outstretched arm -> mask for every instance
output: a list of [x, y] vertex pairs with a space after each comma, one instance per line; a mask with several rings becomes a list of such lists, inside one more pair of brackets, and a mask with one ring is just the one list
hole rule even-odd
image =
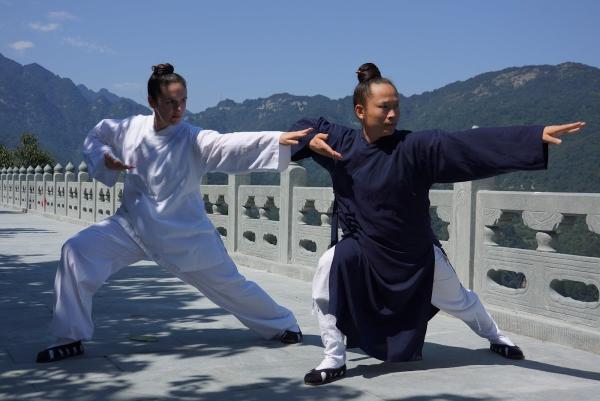
[[464, 181], [480, 179], [518, 170], [532, 170], [545, 169], [547, 165], [548, 144], [559, 144], [561, 135], [576, 133], [584, 127], [584, 122], [554, 126], [505, 127], [501, 128], [484, 128], [458, 132], [429, 131], [411, 134], [407, 138], [404, 155], [407, 163], [415, 165], [419, 180], [431, 184], [436, 182], [443, 183]]
[[215, 131], [203, 130], [198, 133], [196, 139], [196, 146], [201, 167], [206, 172], [241, 173], [255, 171], [282, 171], [288, 166], [290, 159], [290, 147], [296, 144], [312, 130], [306, 129], [298, 131], [284, 133], [275, 131], [255, 132], [241, 132], [226, 134], [221, 134]]

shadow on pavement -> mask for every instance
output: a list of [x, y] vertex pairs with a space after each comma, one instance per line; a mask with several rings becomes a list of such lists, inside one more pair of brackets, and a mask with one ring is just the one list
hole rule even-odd
[[480, 366], [491, 365], [512, 365], [535, 370], [581, 378], [600, 382], [600, 373], [558, 366], [541, 362], [529, 360], [511, 361], [493, 353], [486, 349], [472, 350], [435, 343], [426, 342], [423, 351], [423, 360], [416, 362], [395, 363], [385, 362], [374, 365], [360, 365], [347, 371], [347, 377], [361, 376], [365, 378], [372, 378], [392, 373], [470, 366], [476, 365]]

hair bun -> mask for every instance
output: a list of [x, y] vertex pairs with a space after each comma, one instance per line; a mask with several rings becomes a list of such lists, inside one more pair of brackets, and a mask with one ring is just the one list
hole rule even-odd
[[164, 75], [173, 74], [174, 72], [174, 68], [171, 64], [167, 63], [163, 63], [165, 64], [160, 64], [152, 66], [152, 70], [154, 75], [160, 76]]
[[376, 78], [381, 78], [381, 74], [380, 71], [376, 65], [372, 63], [366, 63], [361, 65], [356, 72], [359, 83], [367, 82], [369, 80]]

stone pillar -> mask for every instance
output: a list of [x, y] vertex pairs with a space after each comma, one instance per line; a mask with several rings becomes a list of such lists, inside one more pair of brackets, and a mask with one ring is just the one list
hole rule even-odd
[[487, 179], [458, 183], [454, 184], [452, 208], [452, 223], [448, 226], [451, 244], [453, 248], [453, 258], [452, 263], [462, 284], [467, 288], [473, 289], [475, 248], [476, 244], [475, 238], [476, 226], [476, 204], [477, 192], [481, 190], [494, 190], [495, 179], [493, 177]]
[[10, 194], [10, 204], [14, 206], [18, 204], [17, 198], [18, 200], [18, 167], [14, 166], [13, 166], [12, 171], [12, 173], [9, 177], [11, 189]]
[[34, 168], [30, 165], [26, 170], [25, 189], [26, 193], [24, 198], [25, 202], [24, 208], [29, 209], [35, 209], [35, 195]]
[[5, 177], [6, 185], [6, 204], [8, 205], [12, 204], [13, 190], [13, 171], [12, 167], [8, 167], [7, 169], [7, 173]]
[[54, 196], [54, 188], [52, 170], [51, 166], [48, 163], [43, 170], [43, 177], [42, 175], [44, 192], [42, 200], [43, 209], [45, 212], [51, 209], [55, 203]]
[[58, 191], [58, 185], [60, 182], [64, 182], [64, 174], [62, 173], [63, 169], [62, 165], [59, 163], [57, 163], [54, 168], [54, 173], [53, 177], [54, 185], [53, 196], [54, 194], [54, 201], [53, 203], [54, 207], [52, 211], [51, 209], [51, 213], [56, 214], [57, 212], [57, 203], [59, 198], [57, 197], [59, 196]]
[[289, 166], [285, 171], [281, 173], [280, 180], [280, 209], [279, 216], [280, 220], [279, 225], [280, 245], [280, 251], [279, 262], [287, 264], [291, 262], [292, 258], [292, 239], [293, 219], [295, 214], [293, 200], [293, 188], [299, 186], [306, 186], [306, 169], [295, 162], [291, 162]]
[[69, 163], [65, 166], [65, 173], [64, 177], [65, 183], [65, 214], [68, 215], [69, 213], [69, 206], [73, 201], [70, 196], [69, 189], [69, 182], [75, 182], [77, 178], [74, 171], [74, 166], [71, 162], [67, 162]]
[[35, 202], [34, 208], [37, 210], [43, 210], [43, 206], [41, 205], [41, 201], [44, 197], [43, 178], [42, 174], [43, 170], [39, 164], [35, 169], [34, 180]]
[[6, 195], [5, 196], [6, 186], [5, 182], [6, 180], [6, 174], [7, 170], [4, 166], [0, 171], [0, 204], [4, 204]]
[[228, 196], [229, 200], [228, 211], [228, 220], [227, 235], [230, 240], [231, 252], [237, 251], [238, 247], [238, 235], [239, 223], [242, 213], [238, 198], [239, 188], [240, 185], [250, 185], [250, 174], [244, 174], [242, 175], [228, 175]]
[[81, 219], [82, 200], [83, 194], [83, 190], [82, 183], [90, 181], [87, 164], [83, 160], [78, 167], [78, 173], [77, 177], [78, 185], [77, 201], [78, 219]]

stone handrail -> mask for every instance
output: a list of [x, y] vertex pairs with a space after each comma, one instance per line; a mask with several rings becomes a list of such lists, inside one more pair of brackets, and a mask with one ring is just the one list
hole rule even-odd
[[[600, 234], [600, 195], [493, 191], [493, 179], [455, 184], [452, 190], [430, 190], [431, 215], [447, 228], [446, 239], [442, 243], [463, 284], [477, 291], [503, 327], [508, 330], [567, 344], [600, 353], [600, 302], [597, 295], [600, 284], [600, 258], [558, 253], [556, 245], [560, 240], [559, 227], [569, 225], [575, 216], [584, 216], [591, 235]], [[227, 185], [199, 185], [207, 213], [234, 259], [245, 265], [310, 280], [321, 254], [327, 249], [330, 239], [333, 193], [331, 188], [306, 187], [306, 172], [300, 165], [293, 164], [281, 174], [280, 186], [250, 186], [250, 175], [229, 175]], [[90, 178], [83, 162], [76, 171], [70, 162], [64, 169], [59, 163], [56, 167], [3, 168], [0, 172], [0, 203], [4, 206], [86, 225], [99, 221], [115, 213], [123, 195], [123, 182], [110, 187]], [[508, 220], [517, 221], [535, 231], [536, 249], [519, 249], [499, 245], [496, 237], [502, 225]]]

